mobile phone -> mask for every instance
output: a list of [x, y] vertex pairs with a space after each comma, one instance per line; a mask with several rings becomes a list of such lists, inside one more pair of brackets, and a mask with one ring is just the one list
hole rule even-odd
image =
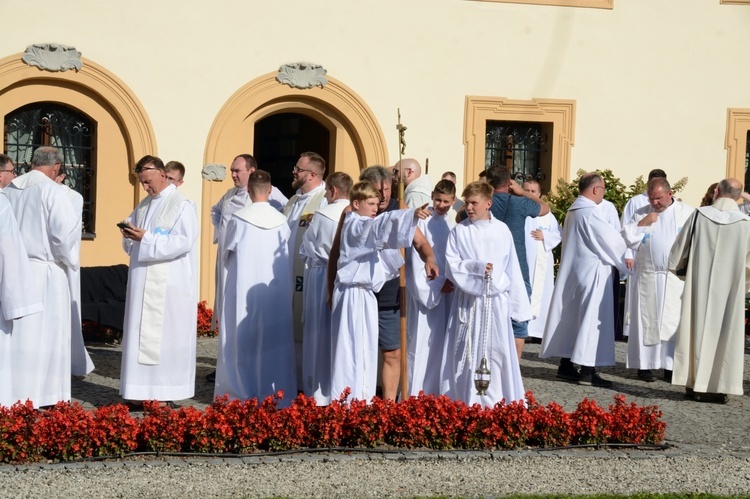
[[118, 222], [117, 225], [120, 229], [131, 229], [131, 228], [127, 223], [123, 222]]

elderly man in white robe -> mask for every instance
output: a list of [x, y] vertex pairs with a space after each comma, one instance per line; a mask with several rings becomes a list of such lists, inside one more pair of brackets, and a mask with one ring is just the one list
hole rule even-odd
[[649, 204], [635, 211], [630, 222], [623, 227], [622, 235], [628, 246], [634, 253], [633, 275], [629, 279], [632, 298], [626, 367], [638, 370], [637, 376], [641, 381], [652, 382], [657, 379], [652, 369], [664, 369], [663, 378], [671, 383], [674, 349], [674, 336], [679, 319], [683, 282], [668, 272], [667, 266], [670, 249], [694, 209], [673, 198], [671, 187], [665, 178], [657, 177], [649, 181], [647, 191]]
[[718, 183], [713, 204], [696, 210], [686, 222], [669, 255], [669, 271], [685, 278], [681, 314], [676, 336], [674, 366], [672, 384], [686, 386], [686, 395], [702, 402], [726, 403], [728, 399], [727, 395], [743, 395], [745, 294], [750, 287], [750, 218], [739, 211], [737, 202], [742, 192], [742, 185], [738, 180], [729, 178]]
[[280, 408], [288, 406], [298, 393], [295, 373], [291, 298], [290, 257], [288, 250], [289, 229], [286, 218], [268, 203], [272, 186], [270, 174], [262, 170], [257, 170], [249, 176], [248, 189], [252, 204], [236, 212], [227, 225], [223, 260], [226, 266], [227, 276], [221, 324], [220, 344], [214, 395], [243, 400], [255, 398], [262, 400], [281, 391], [284, 397], [279, 403]]
[[433, 186], [432, 182], [426, 173], [423, 174], [421, 166], [418, 161], [412, 158], [403, 158], [393, 166], [394, 178], [403, 178], [405, 186], [405, 201], [408, 208], [415, 208], [431, 202], [431, 197]]
[[63, 161], [62, 151], [53, 147], [41, 147], [33, 152], [30, 172], [14, 179], [4, 190], [12, 207], [31, 265], [31, 279], [42, 295], [44, 310], [38, 314], [29, 315], [15, 321], [11, 341], [13, 360], [13, 397], [18, 400], [30, 399], [36, 408], [71, 399], [71, 298], [66, 273], [67, 269], [77, 270], [79, 266], [78, 241], [81, 229], [80, 216], [75, 213], [64, 189], [55, 182]]
[[[615, 364], [615, 331], [613, 293], [613, 267], [626, 272], [624, 257], [626, 246], [618, 231], [609, 223], [603, 210], [598, 209], [605, 192], [605, 181], [598, 173], [586, 173], [579, 180], [579, 196], [570, 207], [563, 225], [561, 264], [558, 273], [540, 352], [540, 358], [561, 357], [560, 366], [557, 373], [558, 378], [599, 387], [610, 387], [612, 382], [601, 377], [595, 370], [600, 366], [611, 366]], [[580, 373], [574, 364], [582, 366]]]
[[9, 407], [17, 401], [13, 394], [13, 358], [11, 346], [11, 337], [13, 329], [13, 320], [29, 315], [41, 312], [43, 308], [41, 293], [31, 278], [32, 271], [18, 226], [7, 198], [0, 192], [0, 406]]
[[[525, 225], [526, 243], [526, 256], [531, 287], [530, 301], [532, 310], [532, 318], [528, 325], [528, 333], [531, 338], [542, 338], [553, 291], [554, 285], [554, 257], [552, 251], [560, 244], [562, 237], [559, 225], [553, 214], [549, 211], [547, 214], [535, 217], [527, 217]], [[539, 183], [535, 180], [528, 180], [523, 183], [523, 190], [541, 199], [541, 189]]]
[[123, 238], [123, 248], [130, 257], [123, 338], [120, 394], [135, 411], [140, 408], [143, 400], [156, 400], [167, 406], [174, 406], [173, 401], [191, 398], [195, 390], [197, 295], [196, 242], [199, 232], [195, 205], [181, 194], [167, 178], [164, 164], [158, 157], [145, 156], [136, 164], [135, 173], [148, 195], [120, 225]]
[[314, 397], [318, 405], [328, 405], [330, 401], [331, 361], [331, 312], [327, 303], [327, 267], [331, 249], [342, 212], [349, 206], [349, 193], [354, 181], [347, 173], [335, 172], [326, 179], [326, 206], [316, 211], [304, 236], [300, 252], [302, 257], [306, 259], [305, 267], [303, 297], [303, 350], [302, 371], [304, 383], [303, 390], [306, 396]]

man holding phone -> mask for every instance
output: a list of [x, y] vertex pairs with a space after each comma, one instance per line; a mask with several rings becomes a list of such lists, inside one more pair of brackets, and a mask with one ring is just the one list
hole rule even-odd
[[196, 242], [199, 230], [195, 205], [176, 190], [176, 186], [169, 181], [164, 164], [158, 157], [146, 156], [136, 164], [135, 171], [139, 181], [148, 194], [124, 222], [118, 223], [123, 237], [123, 247], [130, 257], [124, 328], [120, 394], [134, 410], [140, 409], [143, 400], [157, 400], [172, 407], [172, 401], [190, 398], [194, 395], [197, 300]]

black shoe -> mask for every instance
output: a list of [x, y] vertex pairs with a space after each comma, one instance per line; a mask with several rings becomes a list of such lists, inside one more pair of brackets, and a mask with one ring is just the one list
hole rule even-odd
[[663, 380], [666, 382], [671, 383], [672, 381], [673, 372], [674, 371], [665, 369], [663, 375]]
[[556, 377], [560, 379], [576, 382], [580, 382], [581, 376], [580, 372], [571, 364], [564, 364], [559, 366]]
[[141, 401], [127, 401], [125, 404], [129, 410], [129, 412], [143, 412], [144, 410], [143, 402]]
[[694, 391], [692, 388], [686, 387], [685, 390], [685, 395], [684, 393], [685, 398], [693, 399], [694, 397]]
[[210, 382], [215, 382], [216, 378], [216, 370], [213, 371], [205, 376], [205, 379]]
[[579, 384], [582, 385], [598, 387], [611, 387], [613, 383], [612, 381], [602, 378], [597, 372], [593, 372], [590, 376], [584, 377], [580, 380], [579, 379]]
[[698, 402], [710, 403], [725, 404], [728, 402], [728, 398], [727, 394], [719, 393], [693, 392], [693, 399]]
[[654, 382], [656, 381], [656, 377], [650, 369], [646, 369], [644, 370], [638, 370], [637, 376], [639, 380], [647, 382]]

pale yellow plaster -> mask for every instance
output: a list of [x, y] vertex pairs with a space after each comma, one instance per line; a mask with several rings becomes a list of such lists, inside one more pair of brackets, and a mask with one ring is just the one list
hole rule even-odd
[[[614, 9], [614, 0], [474, 0], [476, 1], [523, 4], [545, 5], [552, 6], [577, 7], [591, 8]], [[730, 0], [722, 0], [722, 3], [730, 3]], [[741, 2], [743, 0], [733, 0], [736, 2]]]

